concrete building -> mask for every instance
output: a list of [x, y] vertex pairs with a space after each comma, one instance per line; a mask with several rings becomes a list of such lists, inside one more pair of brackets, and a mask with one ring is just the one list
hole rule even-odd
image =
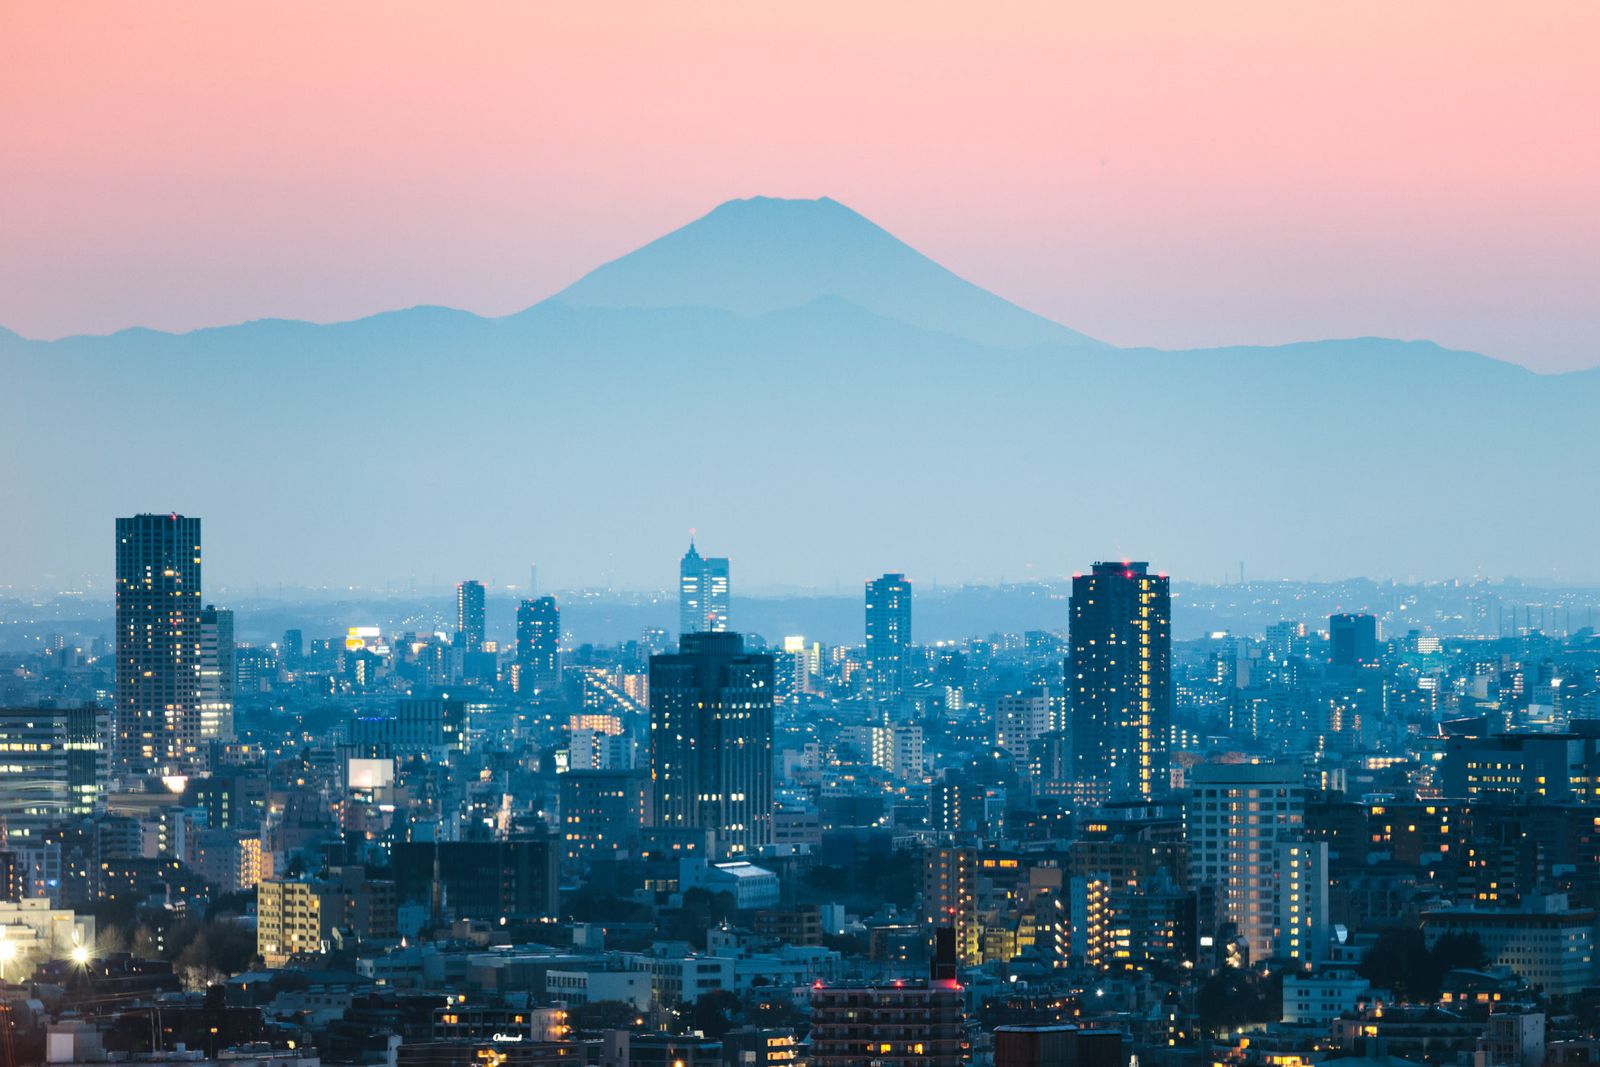
[[[1301, 838], [1304, 829], [1305, 791], [1302, 768], [1294, 764], [1254, 763], [1205, 763], [1194, 768], [1190, 778], [1192, 792], [1186, 808], [1187, 836], [1190, 846], [1190, 880], [1194, 885], [1216, 887], [1221, 921], [1233, 923], [1252, 963], [1269, 959], [1278, 951], [1280, 861], [1294, 853], [1280, 852], [1280, 844]], [[1302, 877], [1304, 891], [1310, 893], [1313, 887]], [[1326, 853], [1324, 848], [1322, 868], [1325, 882]], [[1326, 884], [1320, 886], [1325, 908]]]

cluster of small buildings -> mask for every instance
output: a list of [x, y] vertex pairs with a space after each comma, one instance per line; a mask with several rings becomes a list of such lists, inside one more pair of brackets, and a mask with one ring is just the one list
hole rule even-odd
[[0, 964], [13, 1040], [48, 1062], [243, 1062], [273, 1067], [333, 1064], [815, 1067], [1127, 1067], [1131, 1065], [1561, 1067], [1600, 1060], [1600, 646], [1591, 629], [1556, 637], [1503, 619], [1478, 636], [1434, 637], [1414, 600], [1373, 612], [1271, 621], [1256, 635], [1174, 639], [1171, 580], [1137, 561], [1098, 562], [1060, 591], [1058, 629], [917, 643], [909, 578], [891, 573], [866, 583], [859, 645], [738, 633], [728, 560], [691, 549], [680, 564], [678, 640], [657, 629], [613, 646], [572, 645], [553, 596], [524, 598], [508, 642], [491, 638], [486, 587], [460, 583], [451, 631], [354, 626], [341, 640], [289, 631], [266, 647], [239, 643], [232, 613], [202, 604], [198, 520], [160, 514], [118, 520], [116, 632], [101, 648], [29, 654], [0, 685]]

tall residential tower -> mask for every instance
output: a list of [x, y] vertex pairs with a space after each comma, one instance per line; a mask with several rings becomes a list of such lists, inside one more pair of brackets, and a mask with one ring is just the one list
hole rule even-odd
[[201, 759], [201, 520], [173, 514], [141, 514], [116, 520], [116, 702], [114, 724], [117, 759], [130, 772], [180, 774], [198, 769]]
[[886, 573], [881, 578], [867, 581], [865, 588], [865, 629], [866, 681], [873, 699], [881, 702], [898, 700], [904, 692], [912, 632], [912, 586], [902, 573]]
[[1170, 594], [1167, 576], [1149, 574], [1146, 562], [1117, 563], [1095, 562], [1091, 574], [1074, 575], [1070, 604], [1069, 653], [1066, 662], [1066, 692], [1070, 701], [1076, 778], [1109, 782], [1113, 797], [1151, 797], [1168, 791], [1168, 741], [1171, 701]]
[[485, 588], [481, 582], [474, 580], [467, 580], [458, 584], [458, 625], [454, 644], [468, 654], [481, 651], [485, 637]]
[[559, 649], [561, 634], [560, 610], [554, 597], [546, 596], [520, 602], [516, 618], [515, 666], [517, 670], [516, 686], [519, 693], [554, 685], [560, 678]]

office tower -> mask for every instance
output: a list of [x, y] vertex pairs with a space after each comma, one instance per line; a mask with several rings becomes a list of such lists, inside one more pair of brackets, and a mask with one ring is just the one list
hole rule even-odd
[[714, 830], [718, 856], [743, 856], [772, 841], [773, 789], [773, 708], [774, 666], [770, 655], [745, 653], [742, 636], [732, 633], [683, 634], [678, 653], [650, 657], [649, 690], [654, 824], [666, 830]]
[[0, 815], [6, 828], [6, 847], [16, 848], [40, 842], [42, 833], [67, 817], [91, 814], [106, 782], [109, 769], [110, 718], [103, 708], [88, 706], [0, 708], [0, 798]]
[[133, 773], [184, 773], [197, 768], [201, 758], [199, 701], [201, 578], [201, 520], [173, 514], [141, 514], [116, 520], [116, 707], [114, 713], [117, 757]]
[[1330, 617], [1329, 625], [1330, 641], [1330, 662], [1333, 667], [1350, 668], [1372, 666], [1377, 665], [1377, 619], [1369, 614], [1335, 614]]
[[899, 699], [905, 689], [912, 632], [912, 586], [902, 573], [886, 573], [880, 579], [867, 581], [865, 589], [866, 683], [870, 695], [877, 701], [894, 701]]
[[548, 596], [521, 602], [518, 609], [515, 663], [518, 669], [516, 682], [518, 692], [528, 692], [556, 685], [560, 676], [560, 658], [559, 647], [561, 635], [560, 612], [555, 598]]
[[235, 679], [234, 660], [234, 616], [232, 611], [207, 605], [199, 615], [201, 644], [199, 697], [200, 709], [200, 735], [202, 740], [231, 741], [233, 737]]
[[1145, 562], [1095, 563], [1090, 574], [1074, 576], [1070, 602], [1069, 653], [1066, 663], [1066, 688], [1072, 708], [1072, 730], [1078, 779], [1108, 781], [1113, 797], [1150, 797], [1166, 792], [1168, 781], [1168, 741], [1171, 700], [1170, 594], [1167, 576], [1149, 574]]
[[964, 994], [955, 977], [957, 965], [954, 939], [949, 929], [938, 930], [929, 978], [864, 986], [829, 987], [819, 983], [811, 992], [812, 1012], [810, 1038], [812, 1067], [868, 1067], [875, 1064], [898, 1067], [958, 1067], [968, 1059], [964, 1029]]
[[[1303, 768], [1296, 764], [1229, 764], [1207, 763], [1196, 766], [1190, 776], [1192, 792], [1186, 811], [1191, 880], [1195, 885], [1215, 887], [1221, 918], [1235, 927], [1239, 943], [1248, 951], [1247, 963], [1271, 959], [1278, 947], [1279, 864], [1281, 843], [1303, 838], [1306, 788]], [[1326, 868], [1323, 864], [1321, 893], [1326, 896]]]
[[485, 589], [481, 581], [467, 580], [458, 584], [458, 623], [454, 646], [468, 653], [475, 653], [481, 651], [485, 636]]
[[724, 557], [701, 557], [692, 541], [680, 564], [680, 635], [701, 632], [727, 632], [730, 604], [730, 572], [728, 559]]

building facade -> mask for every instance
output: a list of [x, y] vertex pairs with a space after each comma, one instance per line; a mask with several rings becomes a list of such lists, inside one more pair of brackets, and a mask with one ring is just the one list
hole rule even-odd
[[651, 656], [649, 685], [653, 822], [662, 829], [715, 831], [718, 857], [747, 855], [772, 841], [774, 664], [769, 655], [745, 653], [741, 635], [728, 633], [689, 633], [681, 639], [679, 653]]
[[912, 637], [912, 585], [902, 573], [888, 573], [865, 584], [865, 675], [867, 691], [875, 701], [897, 701], [904, 692]]
[[1169, 581], [1165, 575], [1152, 575], [1144, 562], [1104, 563], [1094, 563], [1091, 574], [1074, 576], [1070, 601], [1069, 652], [1066, 664], [1066, 691], [1070, 699], [1077, 778], [1109, 781], [1112, 796], [1152, 797], [1168, 791], [1168, 739], [1172, 696]]
[[116, 520], [116, 704], [114, 714], [116, 754], [120, 763], [131, 773], [185, 774], [198, 768], [202, 760], [200, 696], [201, 640], [201, 520], [173, 514], [143, 514]]

